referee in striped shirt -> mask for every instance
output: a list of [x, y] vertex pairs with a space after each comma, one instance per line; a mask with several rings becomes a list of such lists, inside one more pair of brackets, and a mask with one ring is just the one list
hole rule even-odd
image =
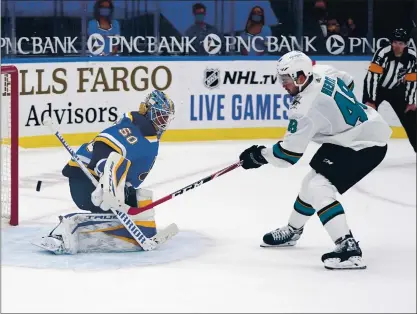
[[417, 99], [417, 75], [416, 52], [406, 45], [409, 39], [407, 32], [403, 29], [396, 29], [393, 33], [391, 39], [391, 45], [377, 50], [374, 55], [365, 78], [364, 83], [363, 102], [375, 109], [384, 101], [388, 101], [396, 113], [408, 136], [410, 142], [415, 152], [417, 152], [416, 147], [417, 123], [416, 109]]

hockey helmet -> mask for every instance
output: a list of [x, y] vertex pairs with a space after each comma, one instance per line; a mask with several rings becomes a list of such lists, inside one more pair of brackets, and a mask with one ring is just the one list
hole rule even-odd
[[296, 82], [298, 78], [302, 73], [307, 79], [313, 75], [313, 62], [307, 55], [302, 52], [298, 51], [292, 51], [287, 53], [279, 59], [277, 67], [277, 76], [280, 83], [284, 85], [289, 82], [293, 82], [297, 87], [298, 85], [300, 92], [308, 82], [307, 80], [300, 84]]
[[391, 37], [391, 42], [396, 41], [400, 41], [406, 43], [409, 41], [409, 37], [407, 32], [405, 29], [401, 28], [398, 28], [394, 30]]

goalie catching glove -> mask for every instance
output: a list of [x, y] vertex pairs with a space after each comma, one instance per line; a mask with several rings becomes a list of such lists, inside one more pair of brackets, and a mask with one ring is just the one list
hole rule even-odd
[[126, 212], [126, 208], [130, 208], [125, 205], [125, 187], [126, 177], [131, 164], [131, 162], [116, 152], [111, 152], [107, 159], [104, 159], [98, 162], [96, 168], [96, 173], [100, 175], [99, 183], [91, 195], [91, 200], [94, 205], [99, 207], [104, 211], [108, 211], [112, 208], [118, 210]]

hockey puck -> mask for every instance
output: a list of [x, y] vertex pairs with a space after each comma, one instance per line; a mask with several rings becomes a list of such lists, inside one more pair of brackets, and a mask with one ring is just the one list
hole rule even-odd
[[37, 183], [36, 190], [37, 191], [39, 192], [41, 188], [42, 181], [38, 181]]

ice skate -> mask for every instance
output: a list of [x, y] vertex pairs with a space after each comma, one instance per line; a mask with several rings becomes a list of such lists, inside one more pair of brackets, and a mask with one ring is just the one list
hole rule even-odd
[[304, 228], [296, 229], [289, 225], [279, 228], [264, 235], [263, 242], [260, 246], [263, 247], [277, 247], [290, 246], [294, 246], [301, 235]]
[[362, 252], [357, 242], [351, 237], [342, 239], [340, 243], [336, 244], [336, 248], [333, 252], [327, 253], [322, 256], [322, 260], [326, 269], [336, 270], [343, 269], [365, 269], [366, 265], [362, 259]]

